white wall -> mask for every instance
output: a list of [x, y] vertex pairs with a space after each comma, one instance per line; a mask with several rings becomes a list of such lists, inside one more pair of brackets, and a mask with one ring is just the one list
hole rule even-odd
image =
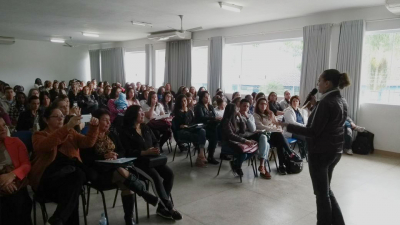
[[63, 80], [67, 82], [74, 78], [86, 81], [90, 79], [90, 69], [88, 47], [65, 47], [61, 44], [39, 41], [16, 40], [16, 43], [12, 45], [0, 45], [0, 79], [14, 86], [18, 84], [24, 86], [26, 94], [33, 86], [35, 78], [41, 78], [43, 83], [46, 80]]

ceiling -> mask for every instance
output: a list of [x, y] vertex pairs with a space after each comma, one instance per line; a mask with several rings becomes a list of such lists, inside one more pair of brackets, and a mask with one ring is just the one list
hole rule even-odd
[[[0, 36], [10, 36], [18, 39], [37, 40], [48, 40], [52, 37], [72, 38], [69, 42], [75, 44], [90, 44], [138, 39], [146, 37], [149, 32], [153, 32], [170, 29], [169, 27], [180, 28], [180, 21], [178, 15], [184, 15], [183, 25], [184, 29], [188, 29], [201, 26], [205, 29], [219, 28], [294, 17], [320, 12], [346, 8], [384, 5], [385, 0], [233, 0], [228, 2], [243, 6], [242, 13], [236, 13], [219, 8], [218, 0], [69, 0], [65, 1], [43, 0], [0, 0]], [[152, 23], [154, 27], [144, 27], [132, 25], [131, 20]], [[82, 32], [92, 32], [101, 34], [99, 38], [82, 37]]]

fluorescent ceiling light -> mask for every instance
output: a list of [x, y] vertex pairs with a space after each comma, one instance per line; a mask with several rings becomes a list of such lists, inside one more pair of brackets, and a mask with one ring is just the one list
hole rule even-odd
[[99, 34], [91, 33], [87, 33], [83, 32], [82, 34], [83, 36], [92, 37], [99, 37]]
[[65, 43], [65, 40], [63, 39], [53, 38], [49, 40], [52, 42], [55, 43]]
[[144, 26], [148, 26], [152, 27], [152, 24], [151, 23], [141, 22], [135, 21], [131, 21], [132, 25]]
[[241, 12], [241, 11], [243, 7], [241, 6], [240, 6], [233, 4], [223, 2], [219, 2], [220, 7], [223, 9], [236, 12]]

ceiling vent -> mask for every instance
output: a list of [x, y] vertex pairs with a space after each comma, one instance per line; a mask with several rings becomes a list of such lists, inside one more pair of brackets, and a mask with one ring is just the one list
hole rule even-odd
[[398, 15], [400, 15], [400, 0], [386, 0], [386, 8], [392, 13]]
[[0, 36], [0, 44], [5, 45], [10, 45], [15, 43], [15, 38], [11, 37], [4, 37]]

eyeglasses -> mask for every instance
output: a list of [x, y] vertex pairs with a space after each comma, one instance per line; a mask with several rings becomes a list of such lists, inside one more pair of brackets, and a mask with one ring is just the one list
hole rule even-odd
[[63, 115], [61, 116], [50, 116], [50, 118], [64, 119], [66, 117]]

